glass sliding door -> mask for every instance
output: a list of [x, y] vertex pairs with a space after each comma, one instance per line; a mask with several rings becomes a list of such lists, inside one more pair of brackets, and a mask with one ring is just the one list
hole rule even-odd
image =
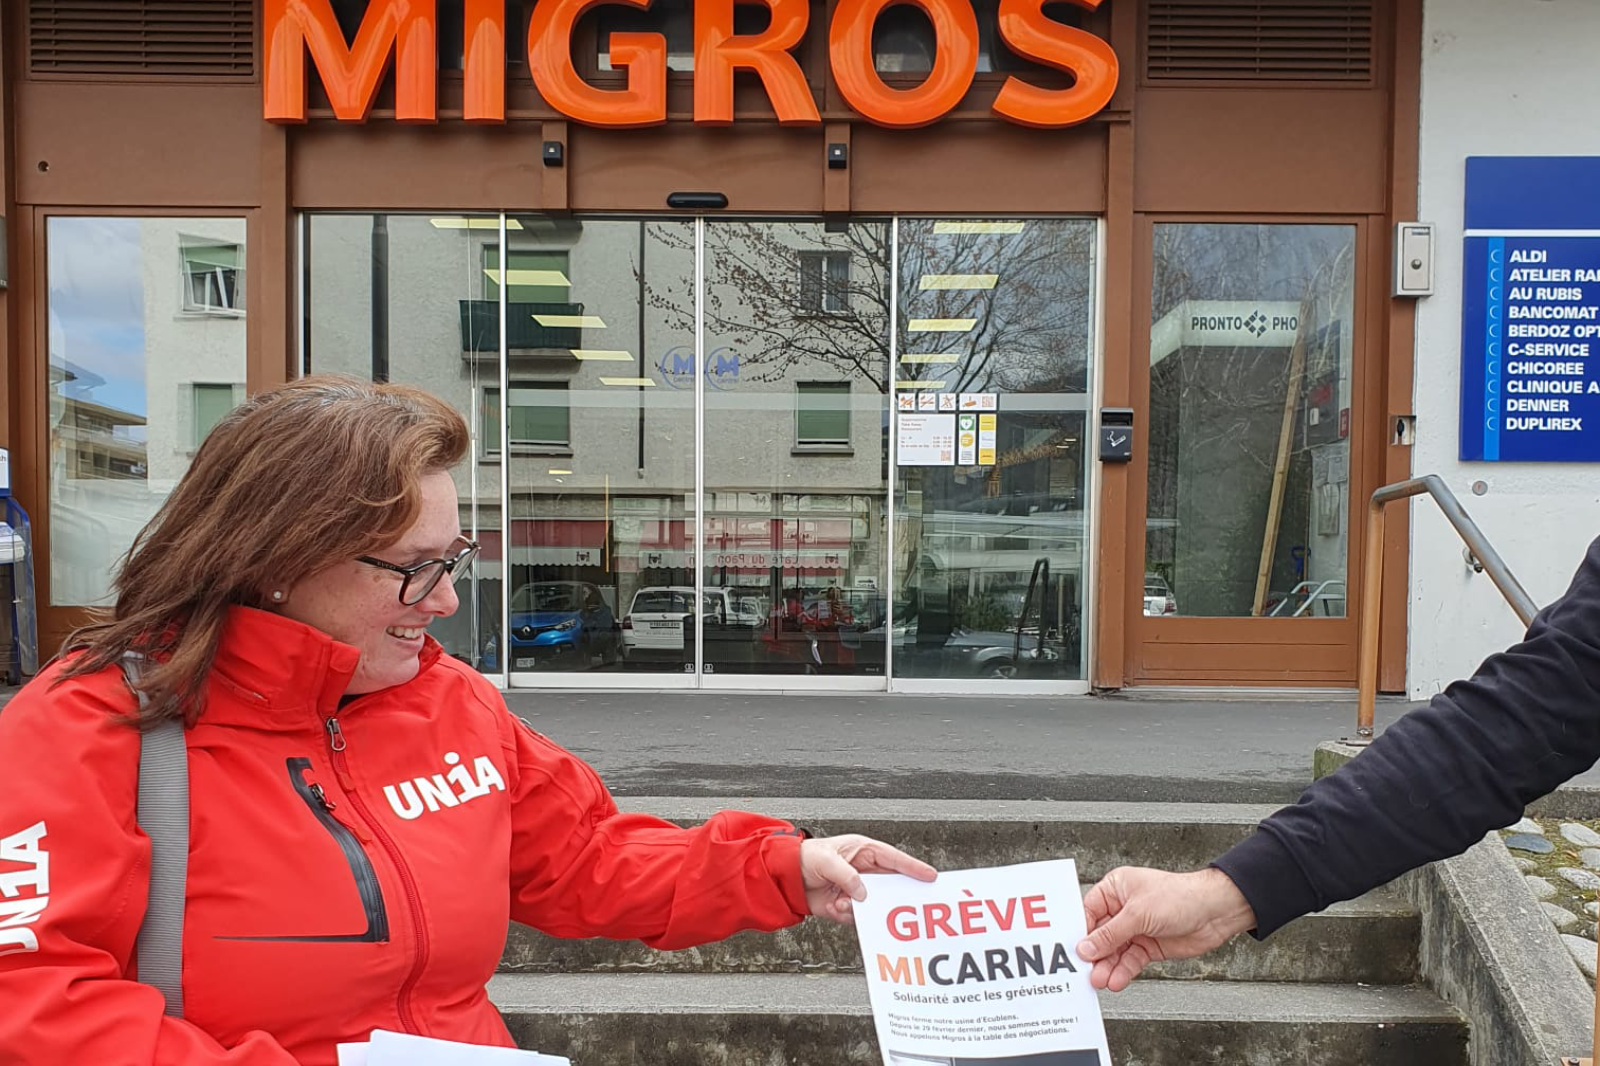
[[551, 220], [534, 215], [510, 215], [506, 278], [507, 469], [510, 481], [511, 669], [527, 683], [549, 683], [567, 674], [605, 674], [610, 685], [630, 677], [652, 685], [693, 679], [695, 443], [693, 318], [694, 221]]
[[828, 675], [834, 688], [845, 678], [871, 678], [874, 687], [883, 686], [887, 568], [886, 413], [889, 358], [890, 226], [884, 222], [854, 222], [834, 233], [815, 222], [716, 222], [705, 223], [702, 311], [704, 536], [701, 634], [705, 673], [717, 678], [767, 674]]
[[896, 468], [892, 663], [896, 677], [949, 683], [975, 679], [1063, 681], [1084, 679], [1084, 613], [1090, 521], [1087, 485], [1090, 371], [1094, 350], [1097, 223], [1091, 220], [901, 220], [898, 224], [897, 350], [895, 376]]

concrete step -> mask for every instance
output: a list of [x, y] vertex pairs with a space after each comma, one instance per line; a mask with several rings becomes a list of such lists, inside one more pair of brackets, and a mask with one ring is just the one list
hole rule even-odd
[[959, 800], [842, 800], [777, 797], [627, 797], [625, 810], [654, 814], [680, 824], [695, 824], [724, 809], [749, 810], [784, 818], [818, 833], [860, 832], [900, 847], [941, 868], [962, 868], [1072, 857], [1077, 863], [1080, 880], [1090, 883], [1118, 864], [1157, 865], [1167, 869], [1198, 868], [1247, 835], [1256, 823], [1278, 808], [1270, 805]]
[[[1285, 927], [1262, 943], [1244, 935], [1202, 958], [1157, 964], [1146, 973], [1150, 977], [1296, 982], [1356, 982], [1378, 985], [1406, 984], [1417, 980], [1419, 922], [1416, 912], [1395, 893], [1380, 890], [1360, 899], [1340, 904]], [[657, 952], [635, 941], [571, 940], [550, 937], [524, 926], [512, 925], [500, 969], [520, 973], [860, 973], [862, 964], [856, 933], [851, 927], [811, 920], [776, 933], [742, 933], [722, 942], [675, 952]]]
[[[584, 1066], [706, 1066], [881, 1066], [863, 978], [853, 975], [737, 974], [604, 974], [548, 975], [502, 974], [490, 981], [489, 992], [521, 1046], [567, 1056]], [[1466, 1066], [1467, 1026], [1457, 1011], [1420, 988], [1239, 982], [1142, 981], [1120, 995], [1101, 995], [1113, 1060], [1120, 1066], [1439, 1066]]]

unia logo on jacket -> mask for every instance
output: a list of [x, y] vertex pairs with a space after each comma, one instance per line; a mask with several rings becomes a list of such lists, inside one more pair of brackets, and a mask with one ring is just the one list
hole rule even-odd
[[503, 791], [507, 789], [497, 769], [487, 756], [476, 757], [470, 770], [457, 752], [447, 752], [442, 760], [453, 769], [427, 777], [419, 777], [384, 787], [384, 794], [395, 813], [402, 819], [415, 819], [426, 811], [432, 812], [447, 807], [454, 807], [485, 795], [496, 789]]
[[36, 921], [48, 906], [49, 880], [48, 853], [39, 846], [47, 831], [45, 822], [41, 820], [28, 828], [0, 839], [0, 955], [39, 951], [37, 933], [24, 927]]

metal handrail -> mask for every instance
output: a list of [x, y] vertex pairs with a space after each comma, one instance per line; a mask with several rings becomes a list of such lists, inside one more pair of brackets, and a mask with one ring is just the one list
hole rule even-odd
[[1372, 739], [1377, 684], [1380, 596], [1383, 570], [1385, 506], [1392, 502], [1426, 493], [1431, 496], [1525, 626], [1531, 624], [1538, 608], [1441, 478], [1431, 474], [1378, 488], [1371, 497], [1363, 556], [1362, 610], [1359, 632], [1358, 714], [1356, 743], [1365, 744]]
[[[1475, 561], [1474, 569], [1486, 572], [1526, 628], [1538, 612], [1535, 604], [1441, 478], [1431, 474], [1378, 488], [1371, 497], [1363, 556], [1362, 611], [1359, 634], [1358, 715], [1356, 745], [1365, 745], [1372, 740], [1377, 682], [1381, 584], [1383, 570], [1385, 507], [1392, 502], [1428, 493], [1467, 545]], [[1600, 997], [1596, 998], [1591, 1058], [1564, 1056], [1557, 1066], [1597, 1066], [1600, 1062]]]

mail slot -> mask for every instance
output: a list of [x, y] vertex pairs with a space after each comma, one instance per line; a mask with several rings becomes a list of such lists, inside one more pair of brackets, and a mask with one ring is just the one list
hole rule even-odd
[[1109, 462], [1126, 462], [1132, 459], [1132, 446], [1133, 412], [1132, 408], [1103, 408], [1101, 412], [1099, 439], [1099, 459]]

